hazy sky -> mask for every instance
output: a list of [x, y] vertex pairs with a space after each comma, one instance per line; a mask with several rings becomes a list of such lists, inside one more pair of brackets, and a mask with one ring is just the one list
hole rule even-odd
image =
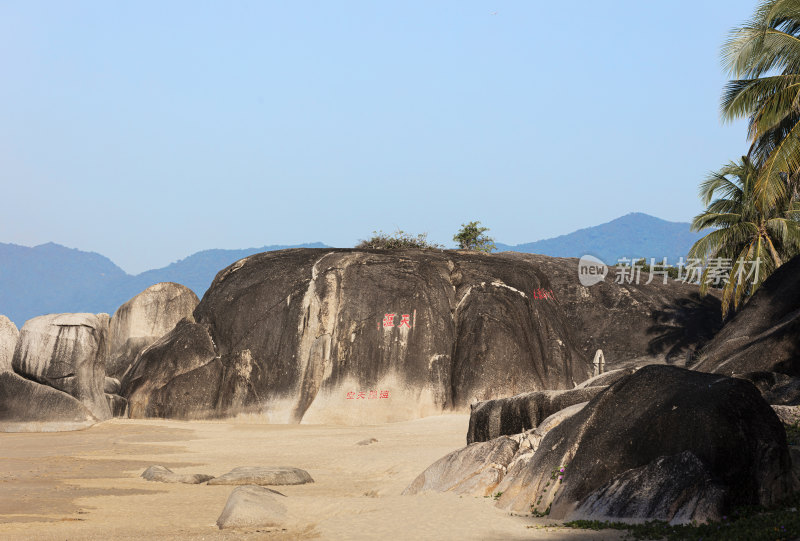
[[696, 189], [705, 174], [748, 150], [744, 123], [722, 125], [718, 102], [726, 79], [718, 53], [729, 30], [751, 16], [756, 0], [517, 2], [495, 1], [414, 2], [120, 1], [0, 1], [0, 7], [0, 241], [32, 246], [50, 241], [106, 255], [131, 274], [162, 266], [200, 250], [320, 241], [333, 246], [351, 246], [378, 229], [429, 233], [429, 239], [449, 245], [461, 223], [479, 219], [499, 242], [514, 244], [555, 236], [639, 210], [672, 221], [688, 221], [701, 210]]

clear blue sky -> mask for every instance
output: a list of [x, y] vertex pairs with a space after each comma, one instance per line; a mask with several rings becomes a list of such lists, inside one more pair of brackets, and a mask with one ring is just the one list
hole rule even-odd
[[131, 274], [162, 266], [200, 250], [320, 241], [333, 246], [351, 246], [377, 229], [429, 233], [429, 239], [449, 245], [461, 223], [479, 219], [499, 242], [514, 244], [560, 235], [638, 210], [672, 221], [688, 221], [701, 210], [696, 192], [705, 174], [748, 150], [744, 123], [722, 125], [718, 103], [725, 77], [718, 52], [729, 30], [751, 16], [756, 0], [518, 2], [498, 1], [354, 2], [178, 1], [0, 1], [0, 241], [31, 246], [50, 241], [106, 255]]

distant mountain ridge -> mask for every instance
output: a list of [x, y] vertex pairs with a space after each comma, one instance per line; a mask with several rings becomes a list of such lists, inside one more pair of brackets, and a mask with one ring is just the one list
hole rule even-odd
[[552, 238], [514, 246], [496, 243], [498, 251], [514, 251], [547, 255], [555, 257], [580, 257], [584, 255], [593, 255], [608, 264], [615, 264], [621, 258], [635, 259], [642, 258], [654, 258], [659, 262], [666, 256], [668, 264], [675, 264], [680, 257], [686, 257], [691, 246], [708, 232], [690, 232], [690, 223], [680, 222], [670, 222], [642, 213], [631, 213], [606, 223], [578, 230], [572, 233]]
[[276, 245], [245, 249], [214, 249], [198, 252], [163, 268], [146, 271], [137, 275], [130, 275], [107, 258], [99, 254], [68, 248], [51, 242], [33, 247], [0, 243], [0, 314], [7, 315], [19, 328], [29, 318], [50, 313], [72, 312], [113, 313], [123, 303], [153, 284], [168, 281], [176, 282], [189, 287], [201, 298], [210, 285], [216, 273], [239, 259], [265, 251], [292, 248], [326, 248], [324, 244], [318, 242], [298, 245]]
[[198, 252], [160, 269], [146, 271], [135, 276], [140, 288], [135, 294], [155, 283], [167, 281], [179, 283], [193, 290], [201, 298], [219, 271], [238, 260], [257, 253], [293, 248], [328, 248], [329, 246], [319, 242], [294, 245], [271, 245], [258, 248], [238, 249], [211, 249]]
[[[218, 272], [239, 259], [259, 252], [291, 248], [329, 248], [320, 242], [298, 245], [276, 245], [245, 249], [211, 249], [198, 252], [165, 267], [131, 276], [103, 255], [49, 243], [31, 247], [0, 243], [0, 314], [6, 315], [18, 326], [35, 316], [51, 313], [72, 312], [113, 313], [120, 305], [151, 285], [167, 281], [176, 282], [190, 288], [201, 298]], [[550, 239], [513, 246], [497, 243], [498, 251], [516, 251], [560, 257], [579, 257], [589, 253], [612, 265], [621, 257], [668, 258], [668, 263], [675, 263], [680, 256], [685, 257], [690, 247], [703, 234], [690, 232], [688, 223], [669, 222], [641, 213], [632, 213], [606, 223]]]

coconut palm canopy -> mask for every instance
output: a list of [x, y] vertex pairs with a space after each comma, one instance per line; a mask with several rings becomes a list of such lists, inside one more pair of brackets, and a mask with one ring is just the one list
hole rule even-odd
[[[722, 99], [722, 115], [724, 119], [749, 118], [748, 134], [751, 144], [748, 155], [710, 175], [700, 186], [700, 196], [707, 209], [692, 222], [692, 230], [716, 229], [694, 244], [689, 256], [709, 260], [722, 258], [731, 265], [723, 293], [723, 315], [736, 308], [782, 263], [800, 251], [800, 80], [800, 0], [767, 0], [760, 4], [750, 21], [732, 32], [722, 51], [723, 61], [733, 79], [725, 87]], [[704, 292], [708, 286], [708, 274], [715, 268], [709, 264], [705, 269], [701, 286]], [[744, 267], [754, 261], [759, 263], [757, 276]]]
[[758, 190], [759, 171], [751, 159], [745, 156], [738, 162], [732, 162], [710, 176], [700, 185], [700, 196], [707, 209], [693, 219], [692, 227], [695, 231], [710, 228], [716, 229], [696, 242], [688, 257], [704, 259], [708, 262], [701, 279], [701, 292], [705, 293], [711, 281], [708, 274], [723, 268], [728, 270], [722, 299], [723, 317], [732, 309], [736, 310], [743, 300], [754, 293], [767, 276], [788, 259], [800, 251], [800, 203], [797, 198], [797, 180], [784, 175], [781, 181], [784, 185], [777, 200], [769, 202], [764, 191]]
[[757, 187], [769, 203], [773, 203], [783, 196], [787, 184], [780, 179], [787, 174], [795, 175], [800, 169], [800, 0], [770, 0], [761, 3], [750, 21], [732, 32], [722, 51], [724, 65], [734, 79], [726, 85], [722, 100], [722, 115], [724, 119], [749, 118], [750, 157], [759, 170]]

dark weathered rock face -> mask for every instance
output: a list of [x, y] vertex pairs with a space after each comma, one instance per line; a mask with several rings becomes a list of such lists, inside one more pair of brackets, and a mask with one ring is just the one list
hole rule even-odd
[[787, 375], [773, 372], [751, 372], [746, 374], [734, 374], [735, 377], [749, 381], [755, 385], [761, 393], [766, 402], [773, 405], [785, 405], [789, 406], [800, 405], [800, 378], [788, 376]]
[[[604, 347], [609, 367], [629, 361], [664, 357], [663, 353], [649, 354], [653, 340], [663, 345], [662, 322], [656, 312], [666, 306], [684, 303], [697, 288], [680, 283], [621, 286], [610, 280], [587, 289], [579, 285], [577, 261], [513, 253], [493, 254], [453, 251], [385, 251], [299, 249], [259, 254], [243, 259], [220, 272], [194, 312], [195, 353], [179, 351], [171, 342], [188, 338], [176, 329], [144, 352], [126, 378], [123, 394], [130, 399], [132, 416], [200, 417], [258, 413], [275, 422], [322, 422], [334, 420], [352, 423], [407, 419], [498, 397], [539, 390], [569, 389], [590, 375], [590, 361], [597, 347]], [[673, 348], [693, 348], [695, 343], [682, 334]], [[160, 356], [186, 357], [186, 370]]]
[[721, 511], [724, 507], [725, 489], [716, 485], [706, 466], [688, 450], [676, 455], [660, 457], [644, 466], [623, 472], [584, 498], [571, 516], [571, 520], [587, 519], [591, 520], [638, 519], [664, 520], [676, 523], [705, 522], [722, 519]]
[[121, 382], [116, 378], [106, 377], [104, 381], [104, 392], [107, 394], [118, 394], [121, 390]]
[[110, 352], [106, 367], [107, 376], [121, 377], [142, 350], [172, 330], [181, 319], [191, 316], [199, 301], [193, 291], [179, 284], [168, 282], [156, 284], [146, 289], [119, 307], [111, 318], [110, 327]]
[[122, 384], [123, 394], [128, 400], [129, 413], [132, 418], [143, 417], [200, 418], [211, 416], [218, 411], [218, 399], [222, 367], [216, 356], [214, 345], [206, 326], [195, 323], [188, 318], [179, 322], [173, 330], [142, 353], [128, 372]]
[[[661, 519], [681, 521], [685, 513], [695, 517], [712, 516], [714, 512], [725, 512], [732, 506], [752, 504], [770, 504], [789, 494], [795, 487], [784, 429], [776, 415], [751, 384], [742, 380], [665, 366], [646, 366], [616, 383], [590, 401], [586, 407], [547, 433], [532, 459], [513, 471], [511, 467], [497, 490], [503, 493], [497, 506], [518, 512], [543, 511], [551, 505], [551, 518], [596, 517], [585, 514], [592, 509], [603, 509], [598, 517], [611, 517], [631, 509], [671, 509], [672, 516], [659, 515]], [[676, 457], [685, 451], [691, 452], [724, 493], [724, 499], [715, 491], [707, 492], [708, 498], [688, 506], [657, 504], [656, 500], [670, 494], [683, 494], [690, 483], [685, 478], [695, 476], [698, 466], [684, 456], [669, 460], [669, 464], [656, 462], [664, 457]], [[631, 492], [636, 478], [660, 487], [647, 497]], [[623, 499], [618, 502], [606, 500], [598, 507], [598, 494], [617, 494]], [[564, 482], [552, 483], [552, 475], [565, 466]], [[658, 471], [669, 472], [669, 479], [658, 476]]]
[[117, 394], [112, 394], [106, 393], [105, 395], [107, 403], [113, 417], [119, 417], [128, 418], [128, 404], [127, 399]]
[[127, 399], [118, 394], [121, 392], [121, 383], [117, 378], [106, 377], [104, 381], [104, 391], [106, 399], [113, 417], [128, 417], [128, 406]]
[[[589, 376], [588, 362], [573, 346], [572, 330], [560, 311], [557, 298], [537, 298], [535, 291], [550, 290], [546, 275], [529, 263], [512, 258], [460, 252], [394, 252], [302, 249], [260, 254], [243, 259], [219, 273], [195, 312], [195, 353], [186, 353], [175, 342], [186, 337], [189, 327], [177, 328], [143, 353], [131, 371], [123, 392], [129, 397], [132, 416], [147, 415], [181, 416], [230, 415], [244, 411], [268, 413], [274, 421], [297, 421], [304, 417], [351, 410], [354, 416], [369, 415], [369, 408], [389, 407], [402, 418], [414, 417], [426, 405], [432, 412], [468, 404], [471, 400], [535, 389], [566, 389]], [[184, 362], [189, 369], [175, 368], [179, 363], [161, 358], [192, 357]]]
[[636, 371], [639, 367], [633, 366], [611, 370], [593, 377], [577, 385], [576, 388], [579, 389], [589, 387], [606, 387], [627, 376]]
[[554, 258], [540, 255], [503, 252], [503, 256], [533, 263], [548, 279], [554, 294], [570, 325], [575, 329], [577, 346], [590, 361], [598, 348], [604, 351], [608, 370], [632, 363], [643, 364], [658, 362], [682, 363], [698, 348], [712, 338], [722, 325], [719, 291], [713, 289], [708, 296], [700, 298], [697, 286], [671, 280], [663, 285], [663, 277], [656, 275], [648, 285], [649, 274], [642, 273], [640, 283], [616, 283], [617, 267], [611, 267], [604, 281], [588, 287], [583, 286], [578, 279], [578, 258]]
[[108, 332], [109, 316], [105, 314], [52, 314], [34, 318], [27, 321], [20, 332], [12, 362], [14, 372], [32, 381], [50, 386], [74, 397], [87, 408], [96, 419], [105, 420], [112, 416], [104, 394], [105, 372], [105, 362], [108, 352]]
[[601, 392], [606, 387], [587, 387], [564, 391], [539, 391], [524, 393], [511, 397], [480, 402], [472, 406], [467, 437], [467, 444], [491, 440], [500, 436], [518, 434], [537, 427], [547, 417], [572, 405], [588, 401]]
[[697, 363], [693, 368], [702, 371], [729, 375], [760, 371], [781, 373], [800, 378], [800, 255], [778, 268], [762, 285], [747, 303], [702, 350]]
[[71, 395], [46, 385], [31, 381], [9, 371], [0, 372], [0, 431], [52, 431], [82, 429], [94, 424], [98, 421], [85, 406]]

